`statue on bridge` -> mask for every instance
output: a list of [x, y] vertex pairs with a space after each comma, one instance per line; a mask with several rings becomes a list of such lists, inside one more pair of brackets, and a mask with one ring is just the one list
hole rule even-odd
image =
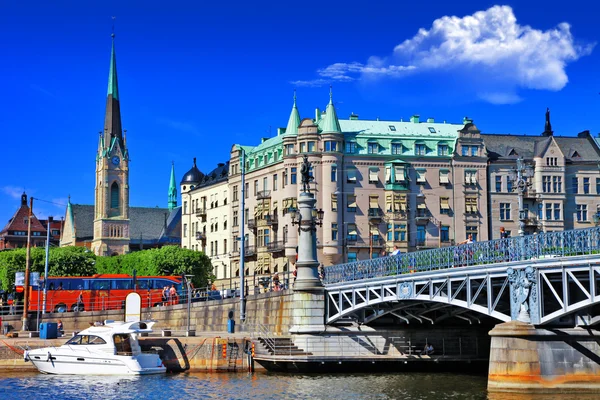
[[524, 269], [516, 270], [512, 268], [508, 268], [507, 273], [507, 277], [510, 284], [511, 319], [529, 323], [535, 323], [539, 322], [539, 314], [537, 308], [538, 300], [536, 272], [533, 267], [529, 266]]
[[302, 191], [305, 192], [310, 193], [310, 183], [314, 178], [310, 173], [311, 164], [308, 160], [308, 158], [306, 154], [303, 157], [303, 162], [300, 169], [302, 186]]

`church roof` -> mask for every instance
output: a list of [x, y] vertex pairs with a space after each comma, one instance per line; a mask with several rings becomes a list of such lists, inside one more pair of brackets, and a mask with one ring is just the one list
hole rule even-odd
[[[129, 211], [130, 215], [130, 240], [132, 244], [139, 243], [141, 238], [144, 244], [161, 243], [171, 242], [174, 243], [180, 243], [180, 233], [181, 209], [179, 206], [171, 211], [165, 208], [130, 207]], [[77, 241], [92, 240], [93, 236], [94, 206], [92, 205], [71, 204], [72, 211]]]
[[119, 97], [115, 49], [114, 42], [114, 34], [113, 36], [111, 54], [109, 73], [106, 105], [104, 129], [105, 143], [110, 146], [114, 145], [113, 138], [118, 139], [118, 146], [124, 147], [123, 139]]

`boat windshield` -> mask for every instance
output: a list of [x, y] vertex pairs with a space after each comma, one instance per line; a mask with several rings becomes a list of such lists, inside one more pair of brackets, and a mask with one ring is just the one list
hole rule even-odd
[[72, 338], [65, 344], [70, 345], [87, 345], [106, 344], [105, 340], [98, 336], [92, 335], [77, 335]]
[[132, 355], [132, 348], [130, 340], [130, 334], [115, 334], [113, 337], [117, 356], [118, 355]]

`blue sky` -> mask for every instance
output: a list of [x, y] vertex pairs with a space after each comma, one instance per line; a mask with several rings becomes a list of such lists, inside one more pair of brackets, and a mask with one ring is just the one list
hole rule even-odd
[[301, 117], [312, 117], [316, 107], [324, 108], [329, 99], [329, 85], [333, 86], [334, 99], [340, 119], [355, 113], [362, 119], [406, 119], [415, 114], [456, 123], [469, 115], [484, 133], [538, 134], [543, 130], [545, 109], [550, 106], [555, 134], [572, 136], [583, 130], [600, 133], [600, 88], [597, 19], [600, 6], [591, 1], [512, 1], [501, 3], [482, 1], [406, 1], [196, 2], [136, 1], [37, 1], [0, 3], [0, 41], [3, 96], [1, 102], [3, 172], [0, 176], [0, 226], [4, 225], [18, 207], [22, 190], [35, 197], [34, 212], [40, 217], [64, 215], [64, 205], [69, 194], [73, 203], [92, 204], [94, 193], [94, 167], [98, 133], [102, 131], [110, 51], [111, 16], [116, 15], [116, 50], [123, 125], [127, 132], [131, 161], [131, 206], [166, 207], [171, 161], [175, 163], [177, 180], [191, 167], [193, 157], [197, 157], [200, 170], [207, 172], [228, 158], [232, 143], [254, 145], [286, 125], [292, 103], [293, 92], [296, 88]]

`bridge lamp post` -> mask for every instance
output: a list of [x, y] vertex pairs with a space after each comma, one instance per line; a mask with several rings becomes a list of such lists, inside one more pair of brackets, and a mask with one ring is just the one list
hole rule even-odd
[[516, 168], [513, 168], [509, 173], [509, 179], [516, 184], [516, 189], [518, 194], [519, 230], [519, 236], [525, 236], [525, 225], [527, 218], [527, 211], [524, 207], [524, 194], [529, 185], [529, 178], [533, 177], [534, 172], [531, 166], [524, 163], [522, 157], [518, 157]]

